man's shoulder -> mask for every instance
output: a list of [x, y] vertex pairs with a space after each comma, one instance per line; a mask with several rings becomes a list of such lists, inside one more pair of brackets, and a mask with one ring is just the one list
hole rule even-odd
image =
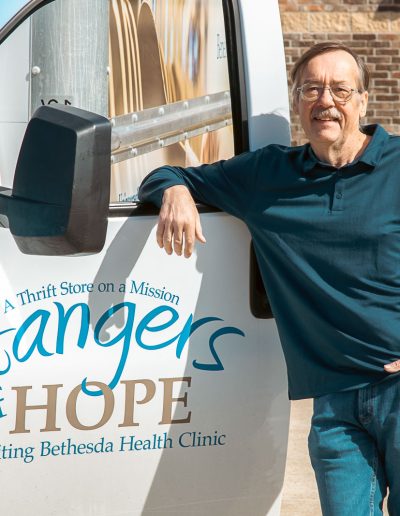
[[383, 149], [382, 153], [382, 157], [393, 158], [397, 163], [400, 158], [400, 135], [395, 134], [391, 133], [388, 133], [387, 141]]
[[389, 138], [389, 142], [393, 144], [394, 145], [400, 146], [400, 135], [392, 133], [388, 133]]
[[373, 136], [372, 141], [375, 145], [382, 147], [383, 155], [384, 155], [388, 152], [400, 152], [400, 135], [394, 133], [388, 130], [379, 124], [374, 125], [376, 126], [372, 126], [375, 130], [370, 134]]

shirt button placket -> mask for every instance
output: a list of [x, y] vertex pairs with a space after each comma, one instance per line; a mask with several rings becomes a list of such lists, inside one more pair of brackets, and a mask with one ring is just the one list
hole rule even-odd
[[343, 209], [344, 187], [344, 185], [343, 180], [341, 176], [342, 175], [339, 171], [337, 175], [337, 180], [335, 184], [335, 186], [332, 205], [332, 211], [342, 211]]

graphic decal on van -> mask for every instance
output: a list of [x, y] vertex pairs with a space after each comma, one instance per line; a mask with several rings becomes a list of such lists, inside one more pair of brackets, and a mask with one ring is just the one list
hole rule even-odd
[[[126, 283], [72, 283], [64, 280], [57, 284], [50, 283], [38, 289], [26, 288], [1, 301], [2, 316], [35, 308], [28, 315], [24, 314], [20, 324], [8, 327], [0, 326], [0, 375], [5, 379], [30, 361], [44, 360], [43, 364], [52, 363], [50, 358], [78, 351], [94, 354], [100, 349], [113, 351], [112, 361], [107, 353], [98, 355], [100, 374], [96, 367], [72, 389], [66, 400], [67, 419], [73, 428], [80, 430], [94, 430], [103, 426], [108, 422], [114, 410], [115, 396], [113, 392], [116, 387], [125, 386], [125, 413], [120, 427], [137, 426], [133, 410], [133, 405], [147, 403], [156, 395], [156, 384], [152, 379], [124, 380], [123, 375], [127, 364], [135, 361], [135, 349], [153, 353], [168, 348], [173, 349], [177, 360], [181, 359], [191, 336], [202, 329], [206, 337], [206, 352], [197, 345], [191, 352], [194, 357], [190, 366], [200, 371], [223, 372], [224, 366], [217, 348], [218, 339], [230, 335], [245, 337], [245, 333], [237, 327], [225, 325], [222, 318], [215, 316], [204, 317], [194, 320], [193, 313], [187, 314], [179, 310], [180, 296], [164, 287], [159, 288], [148, 282], [129, 279]], [[47, 392], [47, 405], [31, 405], [27, 400], [31, 395], [32, 385], [11, 386], [17, 397], [15, 425], [9, 434], [30, 433], [27, 415], [28, 410], [42, 409], [47, 412], [45, 427], [41, 431], [52, 432], [62, 430], [56, 423], [57, 401], [63, 386], [60, 382], [41, 386], [41, 391]], [[181, 403], [186, 407], [187, 393], [177, 397], [172, 394], [177, 385], [189, 389], [193, 378], [186, 376], [160, 379], [163, 391], [163, 410], [160, 424], [189, 423], [191, 418], [190, 410], [184, 417], [173, 416], [173, 404]], [[90, 305], [85, 301], [70, 302], [71, 297], [86, 295], [96, 291], [105, 294], [111, 290], [134, 296], [136, 301], [125, 300], [109, 307], [94, 321]], [[84, 395], [92, 397], [103, 396], [104, 410], [100, 420], [93, 424], [82, 423], [76, 407]], [[3, 408], [5, 392], [0, 385], [0, 421], [8, 415]], [[189, 447], [190, 433], [186, 432], [180, 446]], [[138, 446], [125, 441], [120, 445], [127, 449]], [[135, 391], [140, 387], [145, 392], [140, 399]], [[103, 451], [107, 448], [104, 442], [96, 445]], [[115, 328], [111, 337], [109, 331], [110, 327]]]

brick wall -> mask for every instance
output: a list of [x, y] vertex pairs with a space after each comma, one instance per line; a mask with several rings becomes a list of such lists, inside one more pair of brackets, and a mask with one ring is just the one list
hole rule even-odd
[[[279, 0], [284, 36], [285, 51], [288, 68], [304, 50], [315, 43], [326, 40], [339, 40], [351, 47], [364, 58], [371, 72], [371, 78], [367, 116], [362, 120], [366, 123], [380, 123], [390, 132], [400, 135], [400, 0]], [[306, 142], [297, 117], [291, 112], [292, 128], [292, 140], [294, 145]]]

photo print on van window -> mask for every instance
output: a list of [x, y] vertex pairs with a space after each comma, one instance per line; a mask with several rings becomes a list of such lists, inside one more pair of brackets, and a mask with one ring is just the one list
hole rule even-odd
[[[138, 188], [143, 178], [153, 169], [166, 163], [179, 166], [192, 166], [231, 157], [234, 153], [233, 135], [230, 104], [228, 67], [222, 1], [208, 0], [200, 2], [193, 0], [110, 0], [109, 117], [115, 119], [118, 127], [118, 117], [134, 113], [132, 119], [137, 125], [139, 135], [124, 157], [114, 156], [111, 185], [111, 202], [115, 203], [136, 201]], [[185, 126], [185, 114], [188, 120], [197, 119], [197, 130]], [[225, 102], [230, 113], [220, 120], [221, 106]], [[146, 131], [146, 121], [154, 126], [150, 136]]]

